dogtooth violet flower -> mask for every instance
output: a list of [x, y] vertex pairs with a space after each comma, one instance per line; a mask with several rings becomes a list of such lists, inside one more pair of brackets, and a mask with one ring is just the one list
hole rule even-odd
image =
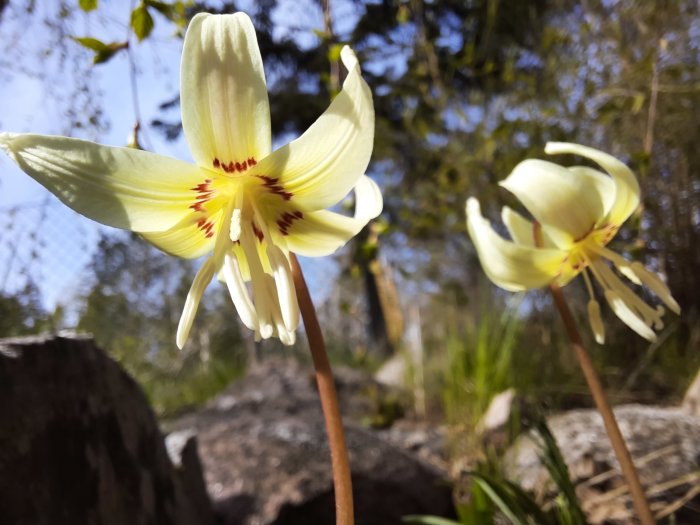
[[496, 233], [481, 213], [479, 202], [473, 198], [468, 199], [466, 207], [468, 229], [485, 272], [495, 284], [509, 291], [520, 291], [555, 283], [562, 286], [581, 273], [589, 294], [588, 311], [591, 327], [597, 341], [604, 343], [604, 330], [599, 305], [595, 298], [591, 275], [603, 290], [603, 295], [615, 314], [635, 332], [652, 342], [656, 337], [654, 330], [662, 329], [663, 306], [653, 308], [636, 295], [610, 267], [608, 261], [625, 277], [634, 284], [648, 286], [673, 312], [680, 313], [680, 308], [663, 281], [640, 263], [630, 261], [606, 247], [616, 234], [623, 223], [637, 208], [640, 200], [640, 189], [635, 176], [626, 165], [612, 156], [592, 148], [568, 143], [548, 143], [544, 151], [549, 154], [575, 154], [592, 160], [608, 173], [582, 166], [566, 168], [543, 160], [526, 160], [517, 165], [511, 174], [500, 184], [516, 196], [535, 219], [534, 223], [506, 206], [502, 211], [502, 219], [513, 241], [508, 241]]
[[[272, 152], [269, 106], [263, 66], [252, 21], [244, 13], [229, 15], [197, 14], [190, 23], [184, 42], [181, 66], [181, 101], [183, 130], [196, 164], [128, 148], [109, 147], [78, 139], [30, 134], [0, 133], [0, 146], [25, 171], [75, 211], [103, 224], [134, 231], [166, 253], [185, 258], [196, 258], [208, 254], [193, 280], [178, 327], [177, 345], [184, 346], [203, 292], [215, 275], [226, 284], [242, 322], [260, 338], [278, 337], [284, 344], [293, 344], [299, 321], [299, 309], [291, 274], [290, 252], [313, 257], [330, 254], [349, 240], [382, 211], [382, 198], [378, 188], [365, 174], [373, 147], [374, 117], [372, 97], [352, 49], [344, 47], [340, 55], [348, 73], [341, 90], [324, 113], [299, 138]], [[351, 218], [328, 210], [355, 189], [355, 213]]]

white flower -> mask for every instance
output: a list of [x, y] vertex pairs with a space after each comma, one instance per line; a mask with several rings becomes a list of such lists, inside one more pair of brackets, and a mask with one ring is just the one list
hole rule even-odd
[[571, 153], [589, 158], [606, 170], [608, 175], [592, 168], [580, 166], [567, 168], [542, 160], [527, 160], [519, 164], [501, 185], [517, 196], [536, 220], [531, 222], [507, 207], [503, 207], [502, 218], [513, 240], [508, 241], [499, 236], [482, 216], [478, 201], [471, 197], [467, 202], [467, 226], [485, 272], [494, 283], [507, 290], [517, 291], [544, 286], [554, 282], [563, 286], [579, 274], [583, 275], [590, 296], [588, 310], [591, 327], [598, 342], [604, 342], [604, 329], [589, 273], [598, 282], [609, 305], [618, 317], [641, 336], [652, 341], [656, 338], [654, 330], [662, 329], [663, 307], [652, 308], [636, 295], [606, 263], [611, 262], [621, 274], [635, 284], [648, 286], [673, 312], [680, 313], [680, 308], [661, 279], [637, 262], [632, 262], [605, 247], [639, 204], [640, 190], [635, 176], [627, 166], [612, 156], [589, 147], [565, 143], [549, 143], [544, 151], [549, 154]]
[[[369, 163], [374, 137], [374, 114], [371, 92], [361, 76], [358, 61], [350, 48], [344, 47], [340, 56], [348, 72], [343, 88], [324, 113], [302, 136], [272, 153], [269, 107], [264, 71], [253, 25], [244, 13], [216, 16], [198, 13], [189, 25], [184, 44], [181, 69], [181, 101], [183, 129], [196, 164], [126, 148], [116, 148], [64, 137], [0, 133], [0, 145], [18, 165], [72, 209], [99, 222], [136, 232], [165, 252], [188, 259], [210, 254], [197, 273], [187, 298], [177, 334], [177, 345], [184, 346], [203, 292], [215, 274], [225, 282], [243, 323], [255, 332], [258, 338], [279, 337], [284, 344], [293, 344], [300, 315], [291, 275], [289, 252], [316, 257], [334, 252], [382, 211], [382, 198], [377, 187], [364, 173]], [[356, 208], [354, 217], [347, 217], [327, 210], [355, 189]], [[252, 296], [245, 282], [252, 283]]]

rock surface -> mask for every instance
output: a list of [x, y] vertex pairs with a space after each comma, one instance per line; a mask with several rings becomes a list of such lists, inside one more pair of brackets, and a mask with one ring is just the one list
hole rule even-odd
[[210, 525], [214, 523], [210, 503], [207, 498], [193, 441], [184, 442], [180, 468], [174, 467], [169, 459], [158, 424], [140, 387], [88, 338], [38, 337], [0, 340], [0, 523], [11, 525], [80, 525], [85, 524], [114, 525]]
[[[684, 414], [680, 409], [634, 405], [627, 405], [615, 408], [615, 414], [627, 443], [654, 512], [666, 515], [677, 505], [676, 520], [677, 525], [700, 523], [700, 512], [697, 505], [688, 505], [700, 491], [700, 417]], [[591, 524], [608, 523], [623, 524], [636, 523], [632, 517], [632, 504], [598, 413], [592, 410], [574, 410], [548, 419], [548, 424], [561, 449], [572, 478], [577, 484], [577, 493]], [[527, 435], [520, 438], [510, 450], [507, 458], [509, 475], [525, 488], [543, 497], [553, 488], [548, 476], [538, 457], [538, 448], [531, 436]]]
[[[327, 525], [334, 522], [334, 506], [329, 455], [319, 399], [311, 371], [292, 362], [267, 361], [233, 384], [203, 410], [174, 422], [175, 436], [182, 432], [197, 433], [208, 488], [220, 523], [228, 525]], [[400, 447], [391, 444], [377, 433], [347, 421], [371, 413], [374, 396], [381, 395], [381, 387], [368, 381], [363, 374], [350, 370], [341, 370], [336, 377], [345, 421], [352, 471], [357, 523], [364, 525], [399, 525], [404, 514], [452, 515], [451, 491], [442, 473]]]

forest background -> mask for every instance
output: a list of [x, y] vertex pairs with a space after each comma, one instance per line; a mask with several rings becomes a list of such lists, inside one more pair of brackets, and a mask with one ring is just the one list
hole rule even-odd
[[[676, 402], [700, 365], [700, 220], [700, 15], [697, 1], [589, 0], [422, 1], [262, 0], [257, 2], [61, 1], [0, 1], [0, 130], [69, 134], [119, 145], [130, 144], [187, 159], [179, 118], [178, 58], [187, 21], [198, 12], [248, 12], [255, 24], [268, 79], [274, 138], [281, 144], [305, 130], [325, 108], [343, 80], [338, 51], [349, 43], [357, 52], [375, 100], [376, 145], [368, 173], [382, 186], [386, 211], [332, 260], [304, 262], [333, 360], [374, 371], [392, 355], [408, 362], [417, 411], [470, 428], [497, 392], [511, 387], [550, 410], [591, 404], [546, 293], [505, 294], [486, 280], [466, 232], [463, 203], [473, 194], [496, 225], [501, 205], [518, 205], [498, 184], [524, 158], [542, 158], [546, 141], [570, 141], [599, 148], [624, 160], [640, 178], [644, 202], [614, 241], [614, 248], [662, 273], [683, 310], [681, 317], [668, 314], [658, 341], [651, 344], [632, 333], [608, 311], [604, 312], [608, 335], [606, 346], [597, 346], [585, 329], [587, 341], [613, 402], [662, 403]], [[304, 337], [291, 350], [272, 342], [257, 345], [239, 322], [222, 286], [210, 286], [185, 351], [176, 350], [174, 336], [180, 311], [198, 263], [166, 257], [136, 236], [98, 227], [73, 214], [4, 160], [0, 162], [0, 337], [70, 329], [88, 331], [141, 382], [160, 416], [168, 417], [203, 402], [263, 355], [286, 355], [306, 360]], [[583, 286], [576, 282], [565, 288], [582, 326], [586, 327]]]

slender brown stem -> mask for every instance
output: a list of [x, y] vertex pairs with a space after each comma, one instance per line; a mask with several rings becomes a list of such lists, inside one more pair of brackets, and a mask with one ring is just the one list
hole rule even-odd
[[354, 525], [354, 517], [352, 487], [348, 455], [337, 395], [323, 337], [312, 301], [302, 272], [295, 255], [290, 253], [292, 273], [298, 301], [306, 332], [315, 369], [315, 374], [320, 396], [330, 448], [335, 495], [336, 517], [336, 525]]
[[557, 284], [551, 284], [550, 290], [563, 321], [573, 349], [597, 408], [603, 419], [604, 425], [625, 479], [629, 487], [635, 510], [642, 525], [654, 525], [655, 521], [639, 479], [638, 474], [631, 457], [612, 410], [607, 400], [602, 386], [588, 354], [583, 346], [582, 339], [576, 325], [575, 321], [561, 290]]

